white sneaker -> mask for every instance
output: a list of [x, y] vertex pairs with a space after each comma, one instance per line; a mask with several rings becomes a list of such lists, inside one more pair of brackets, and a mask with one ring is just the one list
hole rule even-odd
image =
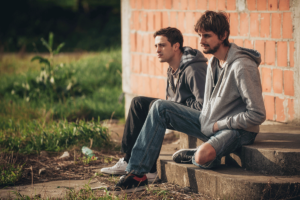
[[105, 168], [102, 168], [101, 171], [103, 173], [118, 175], [121, 175], [126, 174], [126, 171], [125, 171], [128, 164], [125, 160], [124, 162], [124, 158], [121, 158], [114, 166]]
[[[147, 173], [146, 175], [149, 183], [153, 183], [155, 181], [159, 179], [157, 173], [158, 172], [153, 172], [155, 173]], [[125, 174], [121, 176], [120, 179], [126, 176], [126, 174]]]

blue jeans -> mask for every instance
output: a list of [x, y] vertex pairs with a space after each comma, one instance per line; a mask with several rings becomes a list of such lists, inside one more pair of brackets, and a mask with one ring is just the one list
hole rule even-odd
[[212, 137], [208, 137], [201, 132], [201, 125], [199, 119], [201, 112], [174, 102], [162, 100], [158, 100], [152, 105], [145, 122], [138, 137], [132, 150], [131, 156], [126, 171], [139, 175], [145, 174], [149, 172], [160, 152], [165, 132], [167, 126], [170, 125], [176, 130], [197, 138], [212, 145], [216, 151], [217, 155], [215, 160], [202, 166], [198, 165], [193, 159], [194, 164], [203, 168], [211, 168], [219, 164], [222, 156], [230, 153], [245, 144], [253, 143], [256, 135], [255, 133], [251, 133], [241, 130], [232, 130], [226, 129], [216, 132]]

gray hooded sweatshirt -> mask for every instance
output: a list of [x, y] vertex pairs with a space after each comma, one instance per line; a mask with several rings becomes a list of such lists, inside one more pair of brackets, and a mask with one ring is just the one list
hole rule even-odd
[[261, 82], [258, 67], [261, 61], [260, 53], [254, 50], [243, 48], [231, 43], [227, 59], [224, 64], [224, 67], [215, 86], [214, 77], [217, 65], [217, 60], [214, 56], [209, 60], [206, 81], [203, 109], [200, 116], [201, 132], [209, 137], [213, 135], [213, 126], [215, 122], [217, 122], [219, 130], [228, 129], [242, 129], [251, 132], [258, 133], [260, 124], [266, 120], [266, 113], [263, 100]]
[[167, 73], [168, 79], [166, 91], [167, 99], [187, 106], [200, 111], [202, 110], [204, 94], [205, 82], [207, 66], [207, 60], [204, 56], [199, 50], [193, 49], [189, 47], [183, 47], [184, 51], [182, 56], [180, 65], [178, 71], [176, 72], [178, 75], [178, 80], [176, 86], [174, 84], [172, 72], [172, 68], [171, 70], [170, 66]]

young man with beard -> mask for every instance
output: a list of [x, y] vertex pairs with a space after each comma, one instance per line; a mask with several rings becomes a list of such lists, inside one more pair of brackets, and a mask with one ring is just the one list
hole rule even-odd
[[119, 181], [115, 186], [107, 189], [111, 191], [130, 190], [134, 189], [139, 190], [143, 189], [148, 182], [145, 175], [150, 169], [159, 154], [166, 128], [170, 123], [174, 129], [198, 138], [205, 142], [196, 149], [190, 150], [181, 150], [173, 154], [173, 159], [177, 162], [190, 162], [202, 168], [211, 168], [219, 165], [222, 156], [227, 155], [243, 145], [252, 144], [259, 130], [259, 126], [265, 119], [265, 109], [262, 96], [262, 91], [260, 78], [258, 67], [261, 61], [260, 55], [257, 51], [240, 47], [228, 41], [230, 30], [227, 16], [221, 12], [206, 11], [200, 18], [195, 26], [195, 30], [199, 35], [200, 39], [200, 43], [203, 48], [203, 52], [213, 54], [213, 57], [209, 60], [206, 78], [206, 82], [203, 108], [201, 112], [169, 101], [158, 100], [152, 106], [135, 144], [126, 171], [129, 173]]
[[[156, 52], [160, 62], [167, 62], [169, 66], [167, 73], [168, 79], [166, 91], [167, 100], [191, 109], [201, 111], [203, 102], [205, 81], [207, 66], [207, 60], [201, 52], [195, 49], [188, 47], [183, 47], [183, 37], [179, 29], [167, 27], [169, 28], [164, 28], [154, 33]], [[126, 173], [125, 171], [127, 164], [131, 157], [132, 148], [133, 148], [140, 133], [149, 111], [153, 103], [158, 99], [146, 97], [136, 97], [132, 100], [131, 104], [126, 122], [122, 142], [122, 150], [125, 154], [125, 157], [120, 159], [114, 166], [106, 168], [102, 168], [100, 172], [111, 174], [117, 174], [122, 175]], [[147, 178], [151, 181], [155, 179], [157, 175], [156, 164], [155, 160], [159, 157], [156, 156], [147, 174]], [[173, 129], [173, 124], [168, 124], [167, 128]]]

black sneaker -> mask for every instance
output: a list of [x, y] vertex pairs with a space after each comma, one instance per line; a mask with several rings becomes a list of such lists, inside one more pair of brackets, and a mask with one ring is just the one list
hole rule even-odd
[[141, 177], [139, 177], [131, 173], [128, 174], [123, 176], [122, 176], [118, 183], [114, 186], [113, 187], [109, 187], [106, 189], [112, 193], [117, 194], [118, 194], [122, 192], [122, 191], [126, 193], [130, 192], [134, 192], [144, 190], [148, 184], [147, 176], [145, 175], [144, 175]]
[[192, 164], [192, 158], [195, 153], [198, 150], [196, 149], [181, 149], [174, 153], [172, 157], [175, 162], [178, 163], [183, 163]]

